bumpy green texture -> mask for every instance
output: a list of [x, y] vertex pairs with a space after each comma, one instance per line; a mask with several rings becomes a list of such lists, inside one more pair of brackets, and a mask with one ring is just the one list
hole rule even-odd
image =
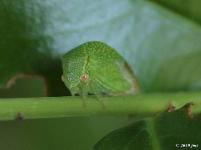
[[62, 60], [63, 68], [63, 74], [62, 78], [65, 84], [70, 90], [72, 94], [86, 95], [90, 93], [99, 95], [102, 94], [120, 95], [129, 94], [135, 94], [138, 90], [138, 86], [134, 76], [128, 65], [124, 59], [117, 53], [115, 49], [112, 48], [104, 43], [96, 41], [92, 41], [83, 44], [73, 49], [64, 55]]
[[200, 126], [201, 124], [200, 115], [197, 115], [191, 118], [190, 113], [190, 104], [187, 104], [182, 108], [176, 111], [170, 112], [164, 112], [157, 116], [153, 118], [149, 118], [135, 122], [129, 126], [118, 129], [112, 132], [106, 136], [100, 141], [95, 145], [94, 150], [176, 150], [183, 149], [187, 150], [192, 149], [199, 149], [201, 142]]

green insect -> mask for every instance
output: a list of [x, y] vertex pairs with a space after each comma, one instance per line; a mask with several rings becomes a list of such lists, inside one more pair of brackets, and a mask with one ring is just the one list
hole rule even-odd
[[117, 95], [136, 94], [139, 90], [137, 82], [135, 77], [133, 73], [130, 69], [128, 65], [121, 55], [118, 54], [115, 49], [112, 48], [104, 43], [96, 41], [92, 41], [83, 44], [73, 49], [65, 54], [62, 59], [63, 71], [62, 79], [68, 89], [71, 91], [72, 95], [78, 94], [82, 96], [85, 96], [89, 94], [100, 95], [104, 94], [109, 95]]

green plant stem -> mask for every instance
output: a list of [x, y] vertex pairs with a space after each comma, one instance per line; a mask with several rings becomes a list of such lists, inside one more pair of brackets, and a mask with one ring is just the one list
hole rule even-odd
[[105, 114], [110, 115], [110, 114], [114, 115], [131, 114], [136, 115], [141, 117], [145, 116], [149, 116], [165, 110], [171, 102], [176, 108], [178, 108], [189, 102], [193, 102], [195, 104], [193, 107], [193, 113], [201, 112], [201, 92], [186, 92], [184, 93], [165, 93], [145, 94], [133, 96], [109, 96], [99, 97], [91, 96], [84, 98], [78, 96], [58, 97], [20, 98], [0, 98], [0, 120], [12, 120], [18, 118], [30, 119], [35, 118], [65, 117], [75, 116], [96, 115], [103, 115]]

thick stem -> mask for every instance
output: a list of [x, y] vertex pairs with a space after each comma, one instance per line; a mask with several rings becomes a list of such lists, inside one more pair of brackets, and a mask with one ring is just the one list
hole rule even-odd
[[189, 102], [193, 102], [195, 104], [193, 107], [193, 113], [201, 112], [201, 92], [187, 92], [183, 93], [165, 93], [145, 94], [133, 96], [101, 97], [90, 96], [83, 99], [83, 98], [78, 96], [76, 97], [71, 96], [67, 97], [57, 97], [23, 98], [0, 98], [0, 120], [12, 120], [18, 118], [23, 118], [27, 119], [36, 118], [64, 117], [74, 116], [97, 115], [101, 115], [105, 114], [110, 115], [110, 114], [114, 115], [131, 114], [136, 115], [139, 117], [149, 116], [165, 110], [167, 109], [169, 104], [171, 103], [177, 108], [178, 108]]

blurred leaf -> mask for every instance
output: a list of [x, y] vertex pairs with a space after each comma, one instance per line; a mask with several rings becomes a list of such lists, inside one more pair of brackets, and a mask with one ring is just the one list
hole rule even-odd
[[37, 76], [33, 77], [26, 77], [20, 78], [16, 80], [16, 83], [13, 83], [14, 85], [8, 89], [0, 89], [0, 97], [10, 97], [8, 98], [15, 97], [37, 97], [46, 96], [46, 87], [44, 85], [44, 79], [41, 78]]
[[188, 90], [201, 89], [200, 76], [201, 70], [199, 66], [201, 53], [201, 28], [189, 20], [183, 18], [178, 15], [148, 1], [130, 0], [121, 1], [111, 0], [96, 1], [88, 0], [83, 2], [79, 0], [63, 0], [59, 2], [55, 0], [44, 1], [36, 0], [22, 0], [18, 1], [6, 0], [0, 0], [0, 13], [1, 17], [0, 28], [1, 33], [0, 46], [0, 86], [5, 85], [8, 80], [15, 75], [21, 73], [29, 73], [38, 74], [46, 77], [48, 82], [49, 90], [49, 95], [66, 95], [68, 92], [61, 81], [60, 77], [62, 73], [60, 61], [59, 59], [62, 54], [74, 47], [84, 42], [91, 40], [97, 40], [105, 42], [115, 48], [125, 57], [132, 67], [136, 74], [143, 90], [147, 91]]
[[66, 118], [46, 119], [24, 120], [8, 121], [0, 122], [0, 148], [3, 150], [63, 150], [90, 150], [98, 139], [115, 128], [119, 128], [120, 126], [125, 125], [129, 123], [129, 119], [124, 116], [117, 116], [119, 117], [111, 116], [95, 116], [91, 117], [70, 117]]
[[[13, 77], [22, 73], [27, 74], [37, 74], [46, 78], [49, 89], [49, 95], [67, 95], [68, 93], [60, 79], [62, 73], [60, 60], [60, 56], [74, 47], [89, 40], [98, 40], [107, 43], [118, 50], [127, 60], [135, 71], [143, 90], [147, 91], [188, 90], [201, 88], [200, 76], [201, 70], [199, 66], [201, 59], [201, 31], [200, 26], [194, 23], [190, 17], [197, 16], [193, 20], [200, 21], [197, 12], [191, 12], [195, 6], [190, 7], [189, 15], [186, 15], [187, 7], [174, 7], [179, 11], [184, 12], [184, 15], [190, 18], [183, 18], [173, 11], [169, 11], [163, 6], [157, 5], [153, 2], [140, 0], [107, 0], [97, 1], [87, 0], [83, 1], [79, 0], [50, 0], [46, 1], [36, 0], [0, 0], [0, 31], [1, 35], [0, 42], [0, 87], [5, 86], [7, 82]], [[106, 124], [111, 119], [98, 121], [90, 126], [81, 120], [73, 121], [67, 118], [68, 121], [59, 121], [59, 119], [47, 120], [31, 120], [17, 123], [11, 122], [1, 122], [0, 127], [1, 133], [0, 138], [1, 148], [9, 150], [16, 149], [22, 150], [33, 149], [76, 149], [89, 149], [96, 140], [105, 133], [109, 131], [108, 124], [101, 129], [101, 121]], [[158, 118], [148, 120], [140, 121], [129, 127], [122, 130], [122, 134], [126, 134], [125, 140], [119, 141], [121, 137], [117, 138], [117, 144], [122, 145], [137, 132], [142, 140], [148, 140], [146, 130], [138, 131], [139, 128], [146, 127], [153, 121], [155, 126], [163, 124], [165, 128], [159, 127], [162, 135], [174, 134], [170, 130], [174, 120], [170, 113]], [[176, 133], [181, 132], [185, 129], [184, 133], [195, 137], [194, 144], [199, 136], [197, 131], [200, 124], [198, 117], [188, 121], [183, 117], [174, 119], [181, 126], [176, 126]], [[111, 129], [115, 128], [119, 125], [114, 121]], [[176, 139], [170, 137], [176, 141], [181, 138], [175, 135]], [[126, 132], [133, 128], [136, 129], [130, 133]], [[197, 10], [199, 6], [195, 3]], [[159, 122], [161, 117], [163, 123]], [[167, 139], [168, 143], [168, 136], [162, 140]], [[196, 122], [199, 126], [194, 126]], [[175, 146], [170, 143], [169, 146]], [[194, 129], [191, 134], [192, 127]], [[116, 131], [118, 135], [120, 131]]]
[[[193, 144], [196, 146], [195, 149], [197, 149], [197, 144], [199, 147], [201, 143], [200, 138], [201, 138], [200, 129], [201, 122], [200, 115], [196, 115], [194, 118], [190, 118], [188, 113], [190, 108], [187, 105], [182, 108], [176, 111], [172, 112], [165, 112], [153, 118], [143, 119], [145, 120], [138, 121], [126, 127], [121, 128], [114, 131], [108, 134], [95, 145], [94, 150], [131, 150], [135, 149], [148, 150], [177, 150], [181, 148], [182, 144]], [[190, 147], [187, 147], [183, 149], [190, 149]]]
[[166, 7], [188, 18], [189, 19], [198, 23], [201, 24], [201, 8], [200, 10], [201, 1], [199, 0], [184, 0], [186, 1], [182, 0], [150, 0], [158, 3], [163, 7]]
[[42, 76], [45, 76], [49, 86], [49, 95], [66, 95], [67, 91], [64, 87], [62, 83], [58, 78], [58, 76], [61, 76], [61, 66], [59, 58], [53, 58], [50, 54], [51, 46], [47, 43], [51, 41], [48, 36], [45, 35], [43, 31], [44, 29], [43, 22], [45, 26], [45, 14], [43, 14], [43, 8], [37, 2], [33, 1], [26, 1], [22, 0], [18, 1], [7, 0], [1, 0], [0, 3], [0, 18], [1, 16], [0, 29], [1, 34], [0, 43], [0, 86], [5, 86], [6, 82], [14, 76], [22, 73], [29, 74], [38, 74]]

